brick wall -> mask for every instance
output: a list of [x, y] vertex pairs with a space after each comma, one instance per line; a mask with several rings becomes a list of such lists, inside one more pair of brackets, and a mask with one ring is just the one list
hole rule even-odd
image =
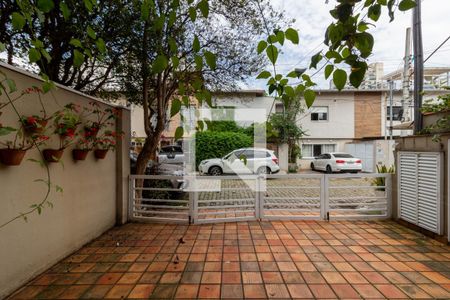
[[381, 107], [382, 97], [382, 93], [370, 92], [355, 92], [355, 138], [373, 137], [382, 135], [381, 128], [382, 116]]

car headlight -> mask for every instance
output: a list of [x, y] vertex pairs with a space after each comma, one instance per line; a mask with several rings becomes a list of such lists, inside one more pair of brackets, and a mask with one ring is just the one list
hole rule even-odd
[[208, 160], [204, 160], [203, 162], [202, 160], [200, 164], [203, 165], [209, 162]]

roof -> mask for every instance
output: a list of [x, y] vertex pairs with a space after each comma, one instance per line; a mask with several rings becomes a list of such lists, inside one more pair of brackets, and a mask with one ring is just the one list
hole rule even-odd
[[[424, 71], [424, 76], [436, 76], [444, 74], [450, 72], [450, 68], [446, 67], [431, 67], [429, 68], [425, 68]], [[395, 71], [394, 71], [383, 76], [383, 80], [401, 80], [403, 75], [403, 69], [399, 69]], [[410, 73], [414, 73], [412, 68], [408, 71], [410, 71]]]

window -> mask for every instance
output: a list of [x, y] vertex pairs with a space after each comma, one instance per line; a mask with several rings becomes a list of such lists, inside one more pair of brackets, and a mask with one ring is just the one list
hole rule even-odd
[[[403, 110], [401, 106], [392, 106], [393, 119], [391, 120], [396, 121], [401, 121], [403, 116]], [[390, 120], [390, 106], [388, 106], [387, 109], [387, 120]]]
[[275, 113], [278, 114], [282, 114], [284, 111], [284, 105], [281, 103], [276, 103], [275, 106]]
[[328, 107], [313, 107], [311, 110], [311, 121], [327, 121], [328, 119]]
[[334, 154], [334, 157], [337, 158], [353, 158], [353, 156], [349, 154], [343, 153], [337, 153], [339, 154]]
[[302, 144], [302, 154], [304, 158], [311, 158], [319, 156], [323, 153], [326, 153], [335, 152], [336, 146], [336, 144]]

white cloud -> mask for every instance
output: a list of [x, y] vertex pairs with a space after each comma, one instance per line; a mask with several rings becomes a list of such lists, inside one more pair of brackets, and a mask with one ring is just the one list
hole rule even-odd
[[[300, 46], [285, 45], [283, 54], [279, 62], [279, 70], [285, 72], [296, 67], [305, 67], [309, 65], [310, 57], [321, 49], [325, 30], [332, 20], [328, 10], [333, 8], [336, 2], [331, 0], [326, 5], [325, 0], [273, 0], [274, 7], [285, 11], [288, 17], [296, 19], [294, 26], [300, 33]], [[393, 71], [402, 66], [404, 51], [406, 27], [412, 27], [412, 11], [404, 12], [397, 11], [394, 21], [390, 23], [386, 11], [376, 24], [376, 28], [370, 31], [374, 35], [375, 41], [373, 55], [369, 58], [369, 62], [383, 62], [385, 66], [385, 73]], [[423, 43], [425, 58], [442, 42], [450, 35], [450, 0], [422, 0], [422, 21]], [[450, 67], [450, 40], [427, 62], [426, 66]], [[318, 74], [315, 78], [321, 87], [327, 87], [327, 84], [323, 78], [323, 74]], [[252, 80], [248, 85], [264, 89], [264, 83]], [[319, 46], [315, 51], [310, 51]], [[307, 53], [309, 57], [304, 57]]]

